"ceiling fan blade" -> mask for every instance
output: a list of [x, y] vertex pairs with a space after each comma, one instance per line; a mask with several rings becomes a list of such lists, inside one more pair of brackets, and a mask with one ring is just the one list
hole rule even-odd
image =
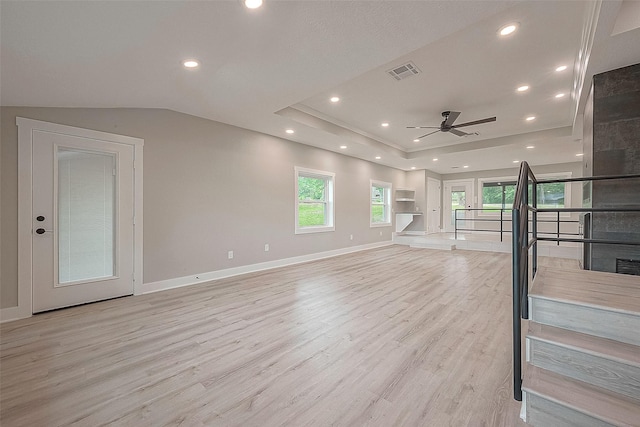
[[454, 111], [450, 111], [449, 114], [444, 122], [444, 126], [447, 127], [448, 127], [452, 126], [455, 121], [461, 113], [459, 112]]
[[440, 126], [408, 126], [405, 128], [410, 129], [425, 129], [427, 128], [440, 129]]
[[438, 130], [428, 133], [417, 138], [415, 139], [421, 139], [427, 136], [431, 135], [435, 133], [440, 132], [439, 128]]
[[460, 137], [470, 135], [470, 134], [453, 128], [449, 130], [449, 132]]
[[481, 124], [496, 121], [496, 117], [493, 117], [480, 120], [465, 123], [452, 126], [452, 128], [458, 128], [466, 126]]

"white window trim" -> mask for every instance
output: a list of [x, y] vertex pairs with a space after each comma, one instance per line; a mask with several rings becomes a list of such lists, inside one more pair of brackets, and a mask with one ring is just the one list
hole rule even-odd
[[[487, 182], [497, 182], [506, 181], [513, 182], [518, 180], [518, 176], [510, 176], [508, 177], [500, 177], [478, 178], [478, 208], [482, 210], [483, 204], [483, 184]], [[560, 172], [535, 175], [539, 181], [549, 179], [567, 179], [572, 178], [572, 172]], [[571, 208], [571, 183], [565, 183], [565, 208]], [[489, 212], [484, 212], [481, 210], [477, 210], [478, 216], [493, 217], [501, 216], [499, 211]], [[539, 213], [538, 216], [543, 217], [556, 216], [556, 213]], [[568, 217], [572, 214], [563, 211], [560, 215], [562, 217]], [[511, 209], [511, 207], [504, 207], [507, 209]]]
[[[294, 201], [295, 205], [295, 234], [302, 234], [326, 232], [331, 232], [335, 231], [335, 173], [294, 166], [295, 175], [294, 179], [295, 185]], [[299, 176], [318, 178], [327, 180], [326, 199], [326, 225], [321, 226], [299, 227], [299, 219], [298, 180]]]
[[[390, 227], [392, 224], [391, 203], [392, 187], [392, 183], [376, 180], [370, 180], [369, 191], [369, 195], [370, 205], [369, 209], [370, 223], [370, 228], [381, 227]], [[374, 186], [376, 187], [380, 187], [385, 189], [385, 202], [382, 206], [386, 206], [387, 216], [387, 221], [383, 222], [373, 222], [372, 211], [374, 204], [371, 198], [371, 191]]]

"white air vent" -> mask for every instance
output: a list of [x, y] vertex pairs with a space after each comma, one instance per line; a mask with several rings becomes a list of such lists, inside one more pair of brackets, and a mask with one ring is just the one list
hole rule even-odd
[[386, 72], [398, 81], [412, 76], [420, 73], [420, 70], [411, 62], [407, 63]]

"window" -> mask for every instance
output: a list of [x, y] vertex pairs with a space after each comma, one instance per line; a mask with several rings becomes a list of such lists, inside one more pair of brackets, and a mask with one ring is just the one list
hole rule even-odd
[[383, 226], [391, 226], [391, 183], [376, 181], [372, 180], [370, 185], [371, 191], [370, 218], [370, 227]]
[[[492, 178], [479, 180], [482, 197], [481, 204], [484, 214], [491, 213], [497, 213], [499, 209], [511, 209], [515, 198], [516, 180], [513, 177], [509, 178]], [[570, 191], [571, 185], [568, 183], [539, 183], [537, 186], [537, 208], [562, 208], [567, 207], [570, 199]], [[544, 175], [537, 176], [538, 180], [545, 181], [543, 180], [563, 179], [571, 177], [571, 173], [560, 173], [562, 174]], [[529, 201], [531, 205], [532, 189], [530, 185], [528, 191]], [[566, 199], [567, 205], [564, 204]]]
[[505, 182], [499, 181], [501, 182], [482, 182], [482, 208], [484, 213], [502, 209], [511, 209], [513, 205], [515, 195], [516, 183], [515, 181], [509, 181]]
[[329, 231], [334, 231], [334, 184], [335, 174], [327, 172], [295, 167], [295, 172], [296, 178], [295, 183], [297, 199], [296, 202], [295, 219], [296, 223], [295, 230], [296, 234]]
[[[537, 187], [537, 208], [565, 208], [565, 194], [567, 191], [568, 184], [564, 183], [539, 183]], [[531, 193], [529, 193], [529, 194], [531, 198]]]

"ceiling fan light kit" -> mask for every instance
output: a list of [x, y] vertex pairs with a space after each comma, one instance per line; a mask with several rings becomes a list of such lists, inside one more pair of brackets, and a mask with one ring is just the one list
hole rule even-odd
[[415, 129], [437, 129], [422, 136], [417, 137], [418, 140], [438, 132], [449, 132], [459, 137], [463, 137], [471, 135], [478, 135], [477, 132], [468, 133], [457, 129], [462, 127], [482, 124], [496, 121], [496, 117], [492, 117], [460, 124], [456, 125], [453, 124], [461, 113], [454, 111], [444, 111], [442, 114], [443, 120], [439, 126], [409, 126], [406, 128]]

